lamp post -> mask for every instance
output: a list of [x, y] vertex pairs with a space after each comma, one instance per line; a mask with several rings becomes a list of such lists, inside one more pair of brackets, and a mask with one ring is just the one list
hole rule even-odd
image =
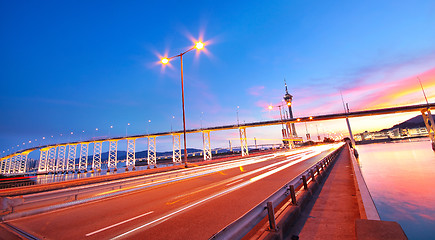
[[240, 125], [239, 122], [239, 106], [237, 106], [237, 112], [236, 110], [237, 116], [237, 125], [239, 126]]
[[195, 45], [186, 51], [175, 56], [168, 58], [162, 58], [161, 61], [162, 64], [166, 64], [170, 62], [168, 61], [174, 58], [179, 57], [180, 57], [181, 75], [181, 80], [182, 98], [182, 102], [183, 122], [183, 127], [184, 147], [184, 157], [185, 167], [187, 167], [187, 153], [186, 136], [186, 132], [185, 113], [184, 94], [184, 88], [183, 69], [183, 55], [195, 49], [196, 49], [200, 50], [204, 48], [204, 44], [201, 42], [197, 42]]

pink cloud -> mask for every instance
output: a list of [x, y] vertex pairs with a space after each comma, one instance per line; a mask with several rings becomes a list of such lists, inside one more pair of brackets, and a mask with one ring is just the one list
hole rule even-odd
[[250, 88], [246, 91], [251, 95], [255, 96], [259, 96], [264, 92], [262, 91], [266, 88], [263, 86], [254, 86]]
[[[426, 62], [418, 60], [412, 60], [406, 63], [405, 62], [395, 65], [384, 65], [365, 68], [368, 72], [358, 71], [361, 76], [352, 80], [339, 81], [340, 86], [346, 86], [342, 91], [344, 102], [349, 103], [350, 111], [405, 105], [422, 103], [424, 99], [417, 77], [420, 77], [422, 83], [426, 90], [426, 94], [430, 102], [435, 99], [435, 68]], [[295, 89], [294, 108], [295, 116], [308, 115], [315, 113], [321, 114], [339, 112], [343, 111], [343, 105], [341, 100], [340, 91], [332, 87], [327, 88], [321, 85], [316, 85], [299, 89]]]
[[[416, 74], [405, 78], [389, 82], [379, 82], [363, 86], [359, 88], [351, 89], [345, 93], [354, 97], [363, 96], [360, 100], [357, 108], [364, 109], [386, 107], [393, 105], [397, 105], [409, 103], [414, 103], [420, 102], [424, 99], [420, 85], [417, 78], [419, 76], [425, 89], [435, 87], [435, 67], [429, 70], [420, 74]], [[435, 93], [426, 91], [427, 98], [431, 98], [435, 97]]]

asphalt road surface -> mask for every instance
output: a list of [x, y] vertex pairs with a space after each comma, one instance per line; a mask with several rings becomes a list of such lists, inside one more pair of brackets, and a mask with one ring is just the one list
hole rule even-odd
[[[332, 151], [338, 145], [326, 145], [262, 155], [218, 164], [225, 165], [229, 168], [222, 168], [218, 171], [208, 171], [186, 179], [179, 179], [114, 197], [102, 199], [54, 211], [9, 221], [7, 223], [29, 234], [41, 239], [207, 239], [257, 205], [278, 189]], [[191, 168], [184, 171], [189, 171], [198, 168]]]

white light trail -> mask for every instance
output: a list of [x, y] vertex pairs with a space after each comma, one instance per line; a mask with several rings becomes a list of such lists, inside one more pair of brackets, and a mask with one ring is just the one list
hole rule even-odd
[[[127, 235], [154, 224], [159, 224], [169, 219], [173, 216], [181, 212], [196, 206], [209, 200], [219, 197], [255, 182], [273, 174], [283, 170], [287, 168], [310, 158], [318, 155], [322, 152], [328, 149], [331, 149], [331, 145], [324, 146], [318, 146], [313, 150], [309, 153], [304, 156], [302, 156], [299, 160], [293, 161], [304, 153], [300, 153], [289, 157], [285, 161], [276, 163], [270, 165], [253, 171], [248, 173], [242, 174], [243, 176], [250, 175], [285, 162], [289, 162], [289, 163], [275, 169], [259, 175], [239, 184], [225, 190], [219, 192], [190, 204], [161, 217], [128, 231], [111, 239], [118, 239], [127, 236]], [[301, 152], [304, 150], [300, 150], [297, 152]], [[275, 155], [281, 155], [280, 153]], [[334, 149], [336, 146], [334, 144]], [[313, 149], [314, 148], [308, 148]]]

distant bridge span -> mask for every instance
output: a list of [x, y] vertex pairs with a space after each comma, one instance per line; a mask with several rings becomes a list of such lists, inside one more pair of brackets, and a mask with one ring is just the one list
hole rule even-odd
[[[175, 131], [136, 135], [124, 137], [104, 138], [93, 140], [63, 143], [35, 147], [19, 151], [1, 158], [1, 173], [5, 174], [22, 173], [26, 172], [26, 167], [27, 155], [31, 152], [37, 150], [41, 151], [39, 166], [44, 165], [44, 167], [38, 167], [38, 172], [49, 172], [82, 170], [86, 171], [88, 167], [87, 162], [88, 158], [89, 144], [93, 144], [94, 151], [92, 169], [101, 169], [101, 151], [103, 142], [109, 142], [109, 150], [108, 169], [112, 167], [116, 169], [117, 156], [116, 156], [118, 140], [127, 140], [127, 154], [126, 165], [134, 168], [135, 160], [135, 140], [139, 138], [148, 138], [148, 164], [156, 165], [156, 137], [172, 135], [174, 140], [173, 149], [173, 162], [181, 162], [181, 143], [180, 136], [183, 132], [183, 130]], [[204, 145], [204, 160], [211, 160], [210, 132], [226, 130], [239, 129], [241, 144], [241, 151], [243, 156], [248, 154], [247, 140], [246, 135], [246, 128], [305, 122], [309, 122], [369, 116], [409, 112], [421, 112], [423, 117], [435, 151], [435, 141], [434, 136], [435, 131], [433, 118], [430, 113], [430, 109], [435, 107], [435, 103], [412, 105], [397, 107], [357, 111], [346, 113], [340, 113], [294, 118], [247, 123], [186, 130], [186, 133], [203, 133]], [[79, 168], [75, 168], [77, 149], [80, 154], [79, 161]]]

